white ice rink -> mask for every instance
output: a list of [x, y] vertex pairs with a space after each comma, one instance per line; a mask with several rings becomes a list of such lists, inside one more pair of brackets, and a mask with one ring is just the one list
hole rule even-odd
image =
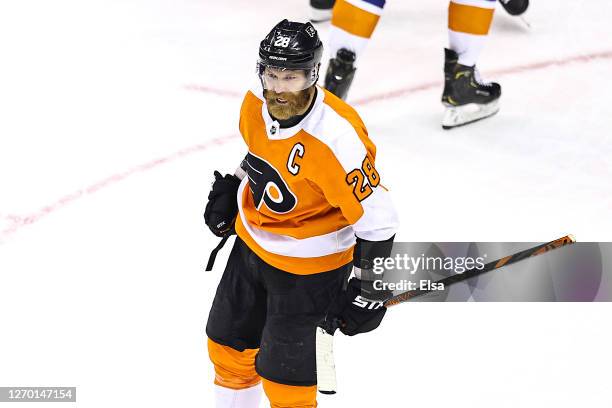
[[[307, 0], [168, 0], [0, 1], [0, 386], [78, 386], [78, 407], [211, 407], [213, 371], [205, 349], [204, 324], [230, 245], [220, 255], [214, 272], [204, 273], [202, 266], [217, 241], [204, 225], [201, 215], [214, 170], [231, 173], [247, 151], [236, 130], [242, 93], [253, 83], [258, 43], [280, 19], [306, 20]], [[400, 210], [402, 225], [398, 241], [548, 241], [573, 232], [579, 241], [610, 241], [612, 226], [612, 2], [605, 0], [577, 1], [534, 0], [526, 16], [532, 29], [498, 8], [491, 36], [479, 64], [485, 78], [498, 80], [503, 88], [501, 113], [489, 120], [451, 131], [441, 130], [442, 49], [446, 44], [446, 0], [389, 1], [379, 27], [360, 64], [349, 99], [360, 112], [378, 149], [377, 165]], [[320, 407], [516, 408], [521, 407], [611, 408], [610, 384], [612, 307], [608, 304], [484, 303], [412, 303], [391, 310], [379, 330], [352, 338], [335, 336], [339, 394], [319, 398]], [[324, 39], [329, 26], [318, 26]]]

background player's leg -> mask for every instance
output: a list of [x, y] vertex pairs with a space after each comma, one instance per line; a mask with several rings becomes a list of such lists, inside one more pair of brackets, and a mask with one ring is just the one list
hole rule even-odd
[[495, 0], [451, 0], [449, 4], [448, 20], [449, 48], [456, 52], [459, 56], [458, 61], [461, 65], [471, 66], [475, 65], [487, 39], [493, 18], [496, 2]]
[[214, 365], [215, 371], [215, 396], [217, 408], [258, 408], [261, 397], [261, 388], [260, 384], [261, 380], [254, 367], [255, 357], [258, 349], [246, 349], [242, 351], [234, 350], [233, 348], [216, 343], [212, 340], [208, 339], [208, 348], [210, 358]]
[[325, 88], [329, 90], [341, 98], [345, 99], [353, 79], [357, 60], [368, 43], [378, 23], [385, 4], [385, 0], [338, 0], [333, 9], [328, 45], [331, 58], [325, 78]]
[[278, 383], [264, 379], [262, 379], [263, 388], [271, 404], [271, 408], [312, 408], [316, 407], [316, 395], [317, 389], [316, 385], [310, 386], [294, 386]]
[[449, 4], [448, 22], [449, 42], [449, 49], [445, 49], [445, 61], [444, 66], [445, 80], [442, 101], [446, 108], [442, 122], [443, 128], [447, 129], [476, 121], [495, 114], [499, 109], [498, 100], [501, 94], [501, 86], [496, 83], [488, 83], [482, 80], [476, 68], [476, 62], [486, 41], [492, 21], [496, 4], [496, 0], [451, 0]]

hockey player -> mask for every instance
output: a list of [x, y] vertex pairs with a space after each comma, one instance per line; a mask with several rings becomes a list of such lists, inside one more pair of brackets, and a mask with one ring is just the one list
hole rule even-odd
[[[501, 94], [501, 87], [496, 83], [487, 83], [481, 79], [476, 68], [476, 62], [489, 32], [496, 0], [451, 0], [449, 4], [448, 20], [449, 48], [445, 49], [445, 62], [444, 66], [445, 82], [442, 98], [445, 110], [441, 126], [446, 129], [462, 125], [491, 116], [498, 111], [498, 100]], [[368, 42], [379, 20], [385, 4], [385, 0], [340, 0], [336, 2], [327, 0], [311, 0], [311, 8], [320, 19], [324, 16], [323, 7], [333, 5], [332, 24], [329, 41], [331, 55], [325, 80], [325, 88], [345, 100], [356, 71], [356, 63]], [[521, 15], [529, 5], [528, 0], [500, 0], [505, 9], [512, 15]]]
[[[398, 224], [396, 213], [375, 166], [376, 150], [360, 117], [348, 104], [316, 85], [319, 73], [322, 44], [313, 25], [284, 20], [275, 26], [260, 44], [257, 71], [260, 80], [258, 86], [246, 93], [241, 109], [239, 127], [249, 151], [235, 175], [222, 176], [217, 171], [205, 213], [206, 224], [216, 235], [226, 237], [235, 229], [237, 236], [212, 306], [206, 328], [210, 360], [214, 363], [217, 407], [258, 408], [261, 383], [272, 407], [314, 407], [316, 403], [315, 328], [327, 318], [342, 321], [341, 331], [352, 336], [378, 327], [386, 308], [368, 308], [352, 301], [373, 285], [364, 278], [374, 256], [388, 255]], [[355, 276], [346, 281], [352, 270]]]

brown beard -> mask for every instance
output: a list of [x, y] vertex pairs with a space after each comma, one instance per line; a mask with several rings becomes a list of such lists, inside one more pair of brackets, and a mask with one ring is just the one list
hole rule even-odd
[[[266, 101], [268, 110], [271, 116], [278, 120], [287, 120], [295, 116], [301, 115], [305, 113], [310, 105], [314, 93], [315, 88], [314, 86], [295, 93], [290, 92], [276, 93], [271, 91], [265, 90], [262, 92]], [[287, 101], [285, 104], [279, 104], [276, 100], [278, 97]]]

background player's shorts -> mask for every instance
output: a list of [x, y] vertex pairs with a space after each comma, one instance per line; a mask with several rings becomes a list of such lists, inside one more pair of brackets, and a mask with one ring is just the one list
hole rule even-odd
[[296, 275], [282, 271], [267, 264], [251, 251], [241, 239], [237, 237], [221, 280], [209, 315], [206, 331], [209, 338], [218, 343], [239, 350], [260, 348], [256, 360], [256, 370], [259, 375], [274, 382], [290, 385], [311, 386], [316, 384], [315, 343], [316, 326], [323, 320], [330, 304], [341, 289], [343, 281], [353, 267], [349, 264], [335, 270], [311, 275]]

